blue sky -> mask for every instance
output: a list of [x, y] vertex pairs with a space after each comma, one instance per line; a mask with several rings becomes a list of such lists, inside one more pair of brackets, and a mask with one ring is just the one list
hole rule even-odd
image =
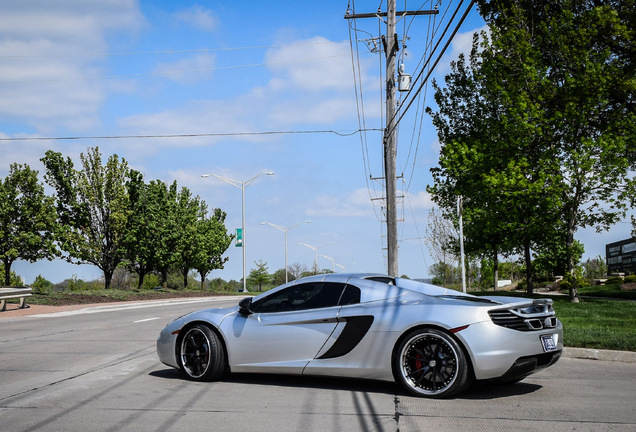
[[[284, 234], [261, 221], [287, 227], [311, 219], [288, 232], [288, 262], [312, 267], [315, 251], [298, 243], [324, 247], [318, 251], [350, 271], [387, 271], [380, 204], [381, 185], [368, 177], [383, 177], [380, 132], [346, 135], [359, 129], [360, 105], [356, 100], [348, 20], [343, 19], [348, 4], [347, 0], [312, 2], [213, 1], [57, 0], [0, 0], [0, 138], [49, 137], [87, 137], [73, 140], [0, 141], [0, 177], [7, 175], [11, 162], [26, 163], [43, 173], [40, 157], [50, 148], [76, 160], [89, 147], [99, 146], [104, 157], [116, 153], [150, 180], [174, 181], [201, 196], [211, 208], [219, 207], [228, 213], [226, 227], [232, 232], [241, 225], [241, 191], [215, 178], [200, 178], [208, 172], [243, 182], [266, 170], [276, 175], [260, 177], [246, 189], [246, 247], [248, 272], [259, 259], [267, 263], [270, 273], [284, 266]], [[397, 170], [405, 176], [397, 185], [401, 192], [399, 272], [413, 278], [426, 278], [433, 262], [423, 241], [431, 203], [425, 187], [431, 182], [429, 170], [437, 163], [439, 145], [429, 117], [421, 109], [433, 104], [431, 89], [422, 91], [400, 126]], [[363, 95], [365, 128], [382, 129], [383, 94], [381, 54], [370, 53], [364, 44], [355, 41], [385, 34], [385, 25], [376, 18], [356, 21], [359, 32], [351, 32], [354, 46], [358, 45], [357, 96]], [[430, 29], [445, 23], [458, 4], [443, 2], [434, 21], [428, 17], [406, 18], [397, 25], [400, 38], [408, 36], [404, 71], [415, 75], [424, 55]], [[18, 262], [12, 267], [30, 283], [39, 274], [56, 283], [73, 275], [87, 279], [101, 277], [98, 268], [72, 265], [59, 261], [34, 263]], [[433, 74], [439, 81], [449, 70], [449, 61], [469, 49], [472, 33], [483, 28], [483, 22], [474, 8]], [[628, 237], [630, 225], [620, 224], [607, 234], [579, 231], [588, 256], [604, 255], [604, 244]], [[226, 254], [230, 259], [225, 268], [209, 276], [240, 280], [242, 273], [242, 249], [232, 246]], [[350, 1], [357, 13], [377, 11], [380, 1]], [[274, 131], [283, 132], [338, 131], [334, 133], [305, 133], [258, 135], [231, 135]], [[430, 2], [407, 1], [406, 9], [430, 8]], [[209, 136], [168, 138], [125, 138], [130, 136], [195, 135]], [[319, 256], [319, 268], [332, 268], [332, 261]]]

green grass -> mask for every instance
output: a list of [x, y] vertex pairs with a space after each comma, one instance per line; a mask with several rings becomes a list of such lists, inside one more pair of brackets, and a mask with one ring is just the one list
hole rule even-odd
[[628, 301], [589, 299], [583, 299], [578, 303], [571, 303], [568, 298], [554, 298], [554, 308], [558, 318], [562, 321], [564, 328], [564, 341], [566, 346], [574, 347], [631, 351], [636, 351], [636, 302]]
[[626, 299], [631, 300], [636, 300], [636, 290], [621, 290], [618, 285], [613, 284], [611, 285], [595, 286], [591, 286], [579, 288], [578, 293], [581, 296], [601, 297], [606, 298]]

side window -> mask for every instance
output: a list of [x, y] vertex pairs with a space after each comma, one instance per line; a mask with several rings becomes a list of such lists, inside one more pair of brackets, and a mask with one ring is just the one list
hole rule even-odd
[[344, 287], [344, 283], [320, 282], [314, 282], [295, 285], [263, 299], [254, 311], [260, 313], [282, 312], [304, 310], [337, 306]]
[[361, 292], [359, 288], [348, 284], [346, 287], [344, 292], [340, 300], [339, 304], [342, 306], [360, 303]]

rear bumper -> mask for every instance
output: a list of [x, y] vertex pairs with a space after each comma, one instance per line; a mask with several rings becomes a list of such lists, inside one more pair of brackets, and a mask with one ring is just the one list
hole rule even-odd
[[559, 350], [531, 356], [519, 357], [510, 368], [498, 381], [505, 382], [513, 382], [521, 380], [529, 375], [542, 370], [556, 363], [560, 358], [562, 354], [562, 350]]

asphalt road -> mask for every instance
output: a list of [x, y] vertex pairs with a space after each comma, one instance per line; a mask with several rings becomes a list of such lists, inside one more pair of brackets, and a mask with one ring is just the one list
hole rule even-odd
[[0, 317], [0, 431], [288, 431], [513, 431], [636, 431], [636, 363], [615, 362], [564, 358], [555, 366], [514, 385], [476, 385], [467, 392], [451, 400], [427, 400], [409, 396], [392, 383], [335, 379], [256, 375], [231, 375], [219, 383], [198, 383], [184, 380], [180, 373], [161, 364], [155, 355], [155, 343], [159, 330], [174, 317], [199, 308], [236, 304], [237, 299], [209, 299], [201, 303], [153, 302], [132, 307], [108, 306], [58, 314], [36, 315], [7, 319]]

